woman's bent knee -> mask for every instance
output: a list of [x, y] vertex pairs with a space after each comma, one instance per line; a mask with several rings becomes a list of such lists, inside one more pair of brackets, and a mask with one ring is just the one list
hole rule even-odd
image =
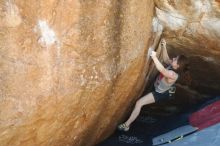
[[155, 101], [154, 97], [152, 93], [150, 93], [142, 97], [136, 102], [136, 106], [142, 107], [143, 106], [149, 104], [156, 102]]
[[140, 99], [136, 102], [136, 106], [135, 104], [136, 107], [140, 107], [140, 108], [144, 105]]

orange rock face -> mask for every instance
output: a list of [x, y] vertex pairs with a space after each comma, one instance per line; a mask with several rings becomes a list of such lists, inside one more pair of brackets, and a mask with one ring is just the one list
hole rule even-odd
[[1, 146], [66, 146], [70, 145], [79, 146], [86, 146], [93, 145], [111, 133], [114, 129], [122, 116], [126, 111], [128, 106], [139, 93], [142, 89], [147, 67], [146, 64], [146, 54], [149, 43], [154, 4], [153, 1], [148, 0], [130, 1], [125, 0], [119, 1], [113, 0], [91, 1], [68, 0], [64, 1], [50, 0], [8, 0], [0, 2], [0, 96], [0, 142]]

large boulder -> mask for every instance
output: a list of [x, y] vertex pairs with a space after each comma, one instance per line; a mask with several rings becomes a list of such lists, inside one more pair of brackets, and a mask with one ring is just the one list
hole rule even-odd
[[142, 91], [147, 68], [146, 59], [147, 50], [149, 43], [154, 6], [153, 0], [96, 0], [92, 1], [74, 0], [59, 1], [55, 0], [9, 0], [0, 2], [0, 96], [0, 146], [86, 146], [93, 145], [113, 132], [117, 124], [126, 112], [129, 106]]

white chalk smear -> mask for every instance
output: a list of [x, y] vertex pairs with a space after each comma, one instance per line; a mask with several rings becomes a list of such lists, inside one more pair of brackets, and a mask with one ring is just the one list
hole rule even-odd
[[208, 34], [212, 35], [211, 34], [215, 36], [213, 37], [220, 37], [220, 19], [218, 18], [213, 17], [215, 18], [209, 18], [211, 17], [207, 18], [209, 17], [205, 18], [201, 21], [202, 26], [207, 29], [210, 33]]
[[56, 42], [57, 40], [56, 36], [54, 31], [50, 28], [49, 27], [46, 21], [40, 20], [39, 19], [38, 26], [39, 28], [41, 33], [41, 37], [39, 41], [40, 41], [40, 43], [47, 47], [48, 47]]
[[22, 22], [22, 20], [20, 16], [18, 7], [10, 0], [7, 2], [6, 3], [5, 19], [5, 22], [8, 27], [15, 27], [21, 24]]
[[177, 30], [185, 26], [186, 24], [186, 18], [180, 14], [179, 14], [176, 12], [166, 12], [161, 10], [157, 8], [156, 7], [156, 12], [157, 16], [161, 23], [163, 23], [163, 26], [167, 26], [168, 27], [172, 30]]
[[195, 8], [197, 13], [199, 14], [203, 12], [210, 12], [212, 10], [211, 5], [209, 0], [202, 0], [204, 1], [198, 0], [191, 0], [194, 5]]
[[161, 32], [162, 34], [163, 28], [163, 27], [159, 21], [160, 20], [156, 17], [154, 17], [152, 22], [153, 32]]

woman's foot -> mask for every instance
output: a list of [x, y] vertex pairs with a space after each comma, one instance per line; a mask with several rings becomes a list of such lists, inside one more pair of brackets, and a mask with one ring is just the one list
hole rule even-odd
[[125, 123], [121, 123], [123, 124], [118, 125], [118, 130], [122, 131], [126, 131], [125, 132], [129, 130], [129, 125], [128, 127]]

